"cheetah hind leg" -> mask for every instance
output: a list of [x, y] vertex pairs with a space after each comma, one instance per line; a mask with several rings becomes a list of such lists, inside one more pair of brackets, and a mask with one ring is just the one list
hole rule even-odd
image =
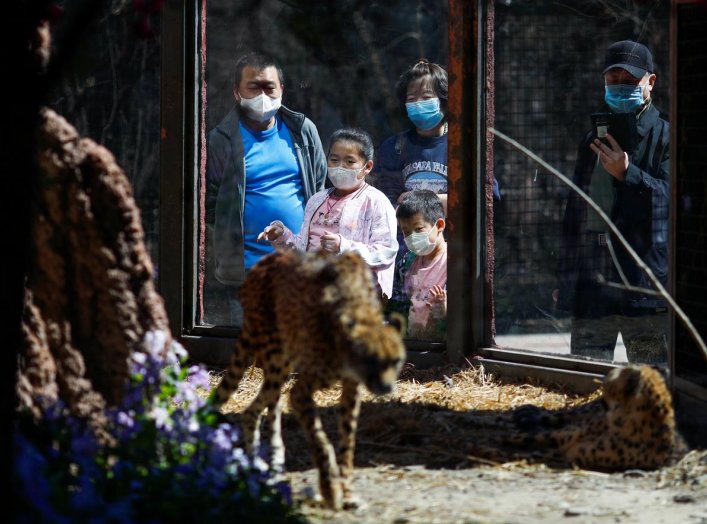
[[231, 397], [238, 388], [247, 370], [253, 363], [253, 356], [243, 351], [240, 339], [236, 344], [236, 349], [232, 357], [230, 364], [225, 373], [218, 387], [214, 390], [209, 399], [213, 406], [218, 406], [221, 410], [222, 415], [229, 424], [234, 427], [239, 427], [241, 431], [240, 439], [247, 454], [251, 454], [252, 448], [252, 434], [249, 434], [244, 427], [243, 421], [233, 412], [223, 413], [222, 407]]
[[[281, 423], [282, 401], [282, 387], [285, 383], [289, 374], [289, 369], [265, 364], [263, 369], [264, 377], [259, 393], [248, 408], [244, 412], [242, 416], [244, 436], [250, 444], [246, 449], [252, 457], [259, 456], [265, 460], [274, 473], [279, 474], [284, 472], [285, 460], [285, 450], [282, 438]], [[264, 412], [266, 413], [264, 426], [262, 423]], [[261, 425], [264, 431], [261, 436]], [[267, 442], [266, 447], [261, 444]]]
[[253, 357], [248, 352], [244, 350], [242, 340], [236, 342], [234, 351], [229, 364], [218, 386], [211, 394], [209, 400], [213, 405], [219, 407], [226, 403], [237, 389], [246, 371], [253, 361]]

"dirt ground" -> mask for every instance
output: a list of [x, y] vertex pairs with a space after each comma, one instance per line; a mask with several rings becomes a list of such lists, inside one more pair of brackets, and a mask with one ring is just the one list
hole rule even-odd
[[[694, 452], [679, 469], [654, 472], [635, 472], [607, 474], [581, 470], [559, 470], [540, 465], [511, 463], [500, 466], [481, 466], [459, 469], [427, 468], [423, 465], [380, 464], [357, 468], [354, 479], [354, 489], [363, 502], [359, 509], [337, 512], [323, 509], [309, 502], [317, 481], [316, 471], [311, 469], [288, 474], [297, 499], [302, 502], [301, 509], [312, 523], [353, 524], [409, 524], [534, 523], [571, 522], [583, 523], [707, 524], [707, 454]], [[694, 466], [702, 472], [681, 476]]]
[[[364, 396], [358, 432], [353, 485], [361, 504], [357, 509], [333, 513], [312, 500], [318, 491], [316, 471], [312, 468], [303, 434], [286, 406], [283, 421], [287, 468], [295, 499], [311, 523], [412, 524], [577, 522], [582, 523], [707, 523], [707, 450], [693, 450], [675, 464], [657, 471], [630, 470], [625, 472], [607, 473], [577, 469], [558, 462], [556, 457], [530, 452], [499, 452], [499, 421], [516, 407], [529, 403], [547, 409], [559, 409], [583, 403], [599, 395], [581, 396], [536, 384], [503, 382], [477, 368], [444, 368], [428, 370], [405, 369], [395, 393], [382, 397]], [[317, 399], [326, 433], [335, 438], [338, 387], [318, 393]], [[224, 408], [228, 412], [237, 412], [250, 402], [261, 381], [256, 369]]]

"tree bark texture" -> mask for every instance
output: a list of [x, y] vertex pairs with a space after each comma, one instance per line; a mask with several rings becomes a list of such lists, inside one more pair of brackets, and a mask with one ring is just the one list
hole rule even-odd
[[108, 150], [89, 139], [82, 138], [66, 120], [50, 109], [43, 109], [37, 142], [38, 181], [32, 204], [32, 245], [26, 282], [22, 346], [19, 353], [19, 372], [17, 386], [19, 409], [28, 408], [38, 415], [47, 401], [63, 400], [72, 412], [98, 426], [103, 424], [105, 406], [119, 404], [129, 372], [129, 356], [134, 352], [145, 352], [145, 334], [152, 330], [163, 330], [171, 341], [163, 300], [154, 287], [152, 263], [145, 246], [142, 224], [129, 181]]

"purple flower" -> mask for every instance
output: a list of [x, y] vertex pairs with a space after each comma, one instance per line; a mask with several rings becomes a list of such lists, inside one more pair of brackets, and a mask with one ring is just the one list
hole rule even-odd
[[60, 421], [63, 419], [65, 412], [65, 406], [62, 400], [57, 400], [55, 403], [47, 405], [43, 412], [44, 419], [48, 422], [55, 422]]
[[190, 383], [194, 385], [195, 387], [199, 387], [208, 390], [210, 389], [210, 377], [207, 371], [203, 367], [199, 366], [191, 366], [189, 369], [189, 375], [188, 379]]
[[137, 351], [132, 353], [131, 358], [132, 362], [137, 366], [142, 366], [143, 370], [147, 361], [147, 357], [146, 354]]
[[166, 346], [170, 337], [164, 330], [151, 330], [146, 332], [143, 339], [143, 344], [148, 353], [152, 358], [160, 360], [164, 358]]
[[[212, 427], [213, 410], [197, 393], [197, 388], [210, 389], [209, 373], [201, 366], [181, 367], [187, 356], [184, 348], [176, 342], [168, 344], [170, 337], [165, 331], [155, 330], [145, 334], [142, 351], [131, 356], [131, 381], [125, 386], [122, 404], [106, 411], [119, 445], [102, 449], [86, 422], [69, 415], [62, 402], [47, 403], [45, 414], [46, 429], [38, 435], [50, 434], [55, 437], [35, 448], [28, 444], [15, 453], [17, 486], [39, 521], [66, 522], [76, 521], [107, 522], [141, 522], [140, 508], [145, 506], [146, 496], [152, 503], [157, 487], [170, 480], [178, 492], [189, 493], [213, 509], [213, 517], [219, 518], [244, 496], [261, 497], [280, 496], [283, 501], [290, 499], [289, 486], [275, 484], [265, 462], [258, 458], [251, 461], [240, 446], [239, 429], [225, 423]], [[66, 513], [66, 519], [54, 509], [59, 498], [63, 501], [62, 511]]]
[[199, 398], [194, 389], [192, 385], [187, 382], [181, 382], [177, 384], [177, 392], [174, 398], [174, 401], [179, 404], [186, 403], [187, 407], [190, 407], [194, 404], [196, 404]]
[[150, 418], [154, 419], [157, 428], [168, 431], [172, 430], [173, 424], [172, 418], [166, 408], [159, 406], [155, 406], [149, 413]]
[[41, 512], [46, 514], [51, 511], [49, 504], [50, 488], [45, 476], [47, 461], [37, 449], [20, 433], [16, 431], [13, 433], [14, 457], [14, 476], [18, 484], [18, 490], [21, 496], [28, 498], [30, 504]]
[[123, 426], [126, 428], [131, 429], [135, 427], [134, 413], [133, 409], [127, 412], [123, 411], [119, 411], [117, 414], [116, 421], [119, 425]]
[[230, 451], [233, 445], [233, 442], [230, 433], [230, 428], [224, 428], [222, 424], [213, 432], [213, 436], [211, 442], [218, 449], [224, 451]]
[[195, 433], [200, 429], [200, 425], [198, 421], [194, 418], [193, 417], [189, 419], [189, 423], [188, 428], [190, 432]]
[[188, 353], [184, 347], [177, 341], [173, 340], [170, 349], [170, 353], [173, 353], [180, 361], [185, 359], [188, 357]]

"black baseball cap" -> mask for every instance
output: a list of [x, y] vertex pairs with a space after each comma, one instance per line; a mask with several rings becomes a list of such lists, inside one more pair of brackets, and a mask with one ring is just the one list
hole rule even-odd
[[647, 47], [639, 43], [629, 40], [624, 40], [611, 44], [606, 52], [603, 74], [614, 68], [622, 68], [637, 78], [642, 78], [647, 73], [653, 73], [653, 62], [651, 53]]

